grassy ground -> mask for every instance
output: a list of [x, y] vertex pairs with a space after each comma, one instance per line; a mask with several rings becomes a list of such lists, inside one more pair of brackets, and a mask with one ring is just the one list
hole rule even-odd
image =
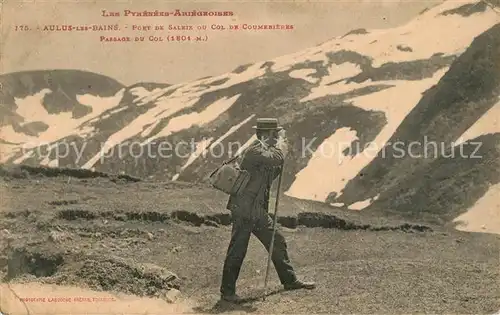
[[[230, 235], [225, 196], [202, 186], [154, 182], [127, 183], [106, 178], [77, 179], [60, 176], [54, 178], [0, 179], [2, 216], [0, 220], [2, 260], [2, 277], [13, 282], [39, 282], [77, 285], [100, 290], [114, 290], [146, 296], [159, 296], [171, 287], [178, 287], [182, 295], [195, 301], [194, 311], [201, 313], [244, 312], [271, 313], [471, 313], [492, 314], [500, 309], [499, 257], [500, 251], [500, 237], [496, 235], [466, 233], [418, 222], [407, 223], [393, 218], [373, 216], [362, 212], [345, 212], [312, 203], [285, 198], [280, 209], [283, 232], [287, 239], [291, 258], [299, 275], [317, 282], [319, 287], [313, 291], [280, 292], [276, 273], [272, 271], [270, 286], [271, 293], [264, 302], [261, 298], [267, 255], [262, 245], [252, 238], [238, 284], [239, 293], [250, 300], [239, 306], [217, 303], [222, 265]], [[162, 269], [161, 276], [152, 276], [140, 270], [147, 263]], [[168, 271], [175, 273], [178, 279], [170, 280]]]

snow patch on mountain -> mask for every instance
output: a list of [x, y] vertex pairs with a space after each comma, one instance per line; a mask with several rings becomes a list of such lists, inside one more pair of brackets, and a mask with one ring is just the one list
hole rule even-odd
[[293, 78], [302, 79], [308, 82], [315, 84], [320, 79], [311, 77], [310, 75], [316, 73], [316, 70], [314, 69], [301, 69], [297, 70], [294, 70], [289, 73], [289, 76]]
[[209, 139], [204, 139], [196, 144], [196, 146], [195, 150], [189, 157], [183, 166], [179, 168], [179, 173], [175, 174], [172, 179], [172, 181], [173, 181], [177, 180], [180, 175], [181, 172], [185, 170], [188, 166], [192, 164], [198, 157], [203, 156], [203, 154], [207, 149], [210, 145], [210, 144], [213, 140], [213, 138], [207, 138]]
[[151, 97], [152, 96], [156, 95], [159, 93], [164, 89], [160, 88], [154, 88], [153, 90], [149, 90], [143, 87], [139, 86], [129, 89], [129, 92], [136, 98], [132, 101], [138, 105], [143, 105], [147, 103], [148, 102], [143, 100]]
[[212, 149], [220, 144], [224, 140], [251, 120], [257, 115], [253, 114], [252, 114], [244, 120], [239, 123], [238, 124], [233, 126], [225, 133], [210, 145], [211, 150]]
[[127, 109], [127, 107], [121, 107], [110, 111], [108, 115], [111, 116], [120, 112]]
[[168, 92], [175, 89], [175, 86], [169, 86], [171, 87], [161, 88], [157, 88], [151, 91], [145, 90], [147, 89], [141, 90], [136, 90], [136, 95], [135, 93], [136, 98], [133, 101], [135, 104], [140, 106], [143, 105], [163, 99], [162, 96], [163, 95]]
[[[377, 156], [378, 152], [386, 145], [394, 145], [387, 142], [410, 111], [416, 106], [422, 95], [428, 88], [437, 83], [446, 72], [447, 67], [436, 72], [433, 77], [418, 81], [381, 81], [377, 84], [390, 84], [394, 86], [381, 91], [350, 99], [353, 105], [368, 111], [383, 111], [387, 119], [387, 123], [373, 141], [363, 150], [357, 150], [358, 154], [353, 155], [341, 153], [345, 149], [350, 147], [353, 142], [359, 139], [354, 131], [338, 130], [319, 147], [306, 167], [298, 173], [291, 187], [287, 192], [288, 195], [297, 198], [324, 201], [330, 192], [337, 193], [339, 198], [346, 184]], [[366, 207], [370, 203], [362, 203]], [[367, 84], [355, 84], [359, 86]], [[316, 185], [310, 185], [312, 181]]]
[[454, 219], [453, 222], [458, 223], [456, 228], [459, 230], [473, 232], [477, 232], [498, 233], [500, 230], [500, 183], [492, 185], [483, 197], [481, 198], [466, 212]]
[[[339, 170], [346, 166], [342, 164], [344, 157], [342, 152], [350, 146], [352, 142], [356, 140], [356, 131], [349, 128], [342, 128], [337, 130], [328, 138], [322, 142], [312, 155], [306, 167], [296, 174], [296, 178], [290, 188], [285, 194], [294, 197], [301, 199], [311, 199], [320, 201], [324, 201], [332, 190], [338, 183], [344, 183], [345, 179], [339, 174]], [[308, 152], [302, 152], [303, 155]]]
[[[176, 99], [188, 97], [191, 98], [199, 98], [202, 94], [224, 89], [242, 83], [249, 81], [264, 75], [266, 72], [266, 67], [264, 67], [265, 62], [259, 62], [249, 66], [244, 71], [236, 73], [233, 72], [226, 74], [184, 84], [174, 85], [163, 91], [165, 92], [171, 89], [175, 90], [173, 93], [166, 97], [158, 100], [157, 105], [162, 105], [161, 100], [167, 101], [171, 99]], [[214, 84], [222, 80], [225, 82], [221, 84]]]
[[[176, 98], [172, 97], [156, 101], [157, 106], [140, 115], [129, 124], [117, 132], [110, 136], [101, 148], [101, 150], [85, 163], [82, 168], [88, 169], [94, 166], [101, 157], [104, 156], [117, 145], [121, 144], [139, 134], [143, 137], [150, 135], [153, 130], [158, 126], [162, 119], [173, 115], [183, 109], [191, 107], [198, 101], [198, 98]], [[229, 98], [223, 98], [216, 101], [199, 113], [195, 112], [184, 115], [171, 118], [166, 127], [157, 133], [150, 136], [140, 144], [143, 146], [146, 145], [157, 139], [171, 135], [171, 134], [191, 127], [195, 125], [202, 125], [212, 121], [232, 106], [239, 96], [239, 94]]]
[[454, 144], [456, 146], [462, 144], [475, 138], [481, 135], [492, 133], [500, 133], [500, 100], [488, 111], [469, 128]]
[[309, 48], [302, 51], [286, 55], [276, 58], [272, 60], [273, 63], [270, 69], [274, 72], [286, 71], [290, 70], [293, 66], [295, 64], [301, 63], [305, 61], [312, 61], [310, 62], [322, 61], [326, 65], [327, 60], [326, 56], [322, 47], [318, 46]]
[[[373, 141], [360, 153], [350, 158], [346, 157], [347, 161], [346, 165], [338, 170], [346, 180], [345, 182], [337, 182], [332, 191], [337, 193], [339, 198], [347, 181], [352, 179], [377, 156], [378, 152], [386, 146], [397, 145], [388, 141], [407, 115], [417, 104], [421, 98], [423, 92], [433, 85], [437, 83], [448, 69], [441, 69], [435, 73], [433, 77], [418, 81], [406, 81], [405, 83], [398, 81], [391, 81], [395, 86], [378, 92], [352, 99], [353, 105], [368, 110], [380, 110], [385, 112], [387, 123]], [[409, 154], [408, 148], [404, 148], [404, 154]]]
[[[85, 137], [91, 134], [94, 130], [92, 126], [88, 124], [82, 127], [82, 124], [96, 118], [104, 112], [118, 105], [122, 98], [125, 90], [123, 88], [114, 95], [110, 97], [101, 97], [88, 94], [82, 95], [76, 95], [77, 101], [81, 104], [91, 107], [92, 111], [88, 114], [79, 118], [73, 118], [72, 112], [63, 112], [55, 114], [49, 113], [43, 105], [44, 97], [52, 92], [50, 89], [46, 88], [34, 94], [23, 98], [14, 98], [17, 107], [15, 112], [24, 119], [20, 126], [35, 122], [40, 122], [46, 125], [47, 129], [33, 136], [22, 133], [16, 132], [11, 125], [5, 125], [0, 128], [0, 134], [3, 139], [20, 144], [22, 151], [52, 143], [71, 135]], [[20, 149], [19, 146], [2, 146], [2, 154], [0, 162], [6, 161], [15, 153]], [[15, 163], [22, 163], [29, 155], [24, 155], [24, 157], [18, 158]]]
[[[471, 207], [464, 213], [453, 220], [457, 225], [458, 230], [473, 232], [499, 233], [500, 229], [500, 182], [490, 186], [490, 187], [484, 195]], [[500, 133], [500, 126], [499, 122], [500, 116], [500, 100], [467, 130], [454, 144], [454, 146], [459, 146], [482, 135]]]
[[348, 206], [347, 208], [350, 210], [362, 210], [367, 207], [371, 204], [376, 200], [379, 198], [377, 197], [373, 198], [371, 198], [361, 201], [359, 201]]
[[59, 165], [59, 158], [51, 159], [48, 157], [44, 157], [44, 158], [40, 163], [40, 165], [44, 166], [53, 167], [58, 167]]
[[195, 125], [204, 125], [216, 119], [233, 105], [240, 96], [239, 94], [232, 97], [219, 99], [210, 105], [200, 113], [195, 112], [173, 118], [169, 122], [167, 126], [155, 135], [150, 137], [141, 144], [145, 145], [157, 139], [168, 136], [175, 132], [189, 128]]
[[[350, 36], [343, 38], [337, 38], [322, 45], [325, 51], [331, 51], [338, 46], [345, 50], [352, 50], [369, 57], [373, 60], [372, 67], [378, 67], [389, 62], [399, 62], [423, 59], [427, 59], [438, 52], [449, 54], [457, 54], [470, 44], [474, 37], [483, 32], [493, 25], [498, 22], [498, 14], [490, 10], [472, 15], [465, 18], [459, 15], [438, 15], [443, 12], [457, 7], [457, 1], [448, 1], [431, 9], [402, 26], [386, 30], [373, 30], [366, 34], [356, 36], [356, 40], [351, 40]], [[401, 44], [411, 48], [411, 52], [397, 48]], [[460, 2], [461, 6], [469, 2]], [[470, 1], [471, 4], [478, 1]]]
[[[361, 68], [358, 65], [348, 62], [339, 65], [335, 64], [331, 65], [328, 70], [328, 75], [322, 77], [320, 81], [318, 86], [311, 89], [311, 92], [308, 96], [301, 99], [301, 102], [305, 102], [332, 94], [336, 94], [334, 92], [337, 84], [331, 84], [337, 82], [343, 85], [343, 80], [353, 77], [358, 74], [362, 72]], [[356, 85], [352, 85], [349, 87], [353, 87]]]

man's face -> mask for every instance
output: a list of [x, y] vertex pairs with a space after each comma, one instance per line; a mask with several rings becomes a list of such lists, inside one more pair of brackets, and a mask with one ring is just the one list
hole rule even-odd
[[275, 145], [278, 138], [278, 131], [276, 130], [260, 130], [258, 133], [258, 135], [260, 135], [261, 142], [262, 141], [266, 144], [271, 146]]

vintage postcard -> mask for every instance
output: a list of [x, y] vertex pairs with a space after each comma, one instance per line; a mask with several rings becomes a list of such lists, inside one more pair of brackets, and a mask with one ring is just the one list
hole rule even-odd
[[169, 1], [165, 0], [2, 0], [0, 9], [0, 315], [41, 314], [380, 314], [500, 314], [500, 0]]

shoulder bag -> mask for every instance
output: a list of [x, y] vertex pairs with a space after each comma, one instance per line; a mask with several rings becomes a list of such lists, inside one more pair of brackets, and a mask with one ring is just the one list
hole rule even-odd
[[221, 166], [220, 166], [211, 173], [208, 178], [211, 185], [216, 189], [222, 191], [227, 194], [232, 195], [237, 195], [241, 193], [244, 189], [248, 183], [250, 179], [250, 174], [248, 171], [241, 169], [240, 165], [235, 161], [241, 156], [245, 156], [246, 150], [244, 150], [243, 154], [239, 154], [232, 158], [228, 160], [223, 162]]

